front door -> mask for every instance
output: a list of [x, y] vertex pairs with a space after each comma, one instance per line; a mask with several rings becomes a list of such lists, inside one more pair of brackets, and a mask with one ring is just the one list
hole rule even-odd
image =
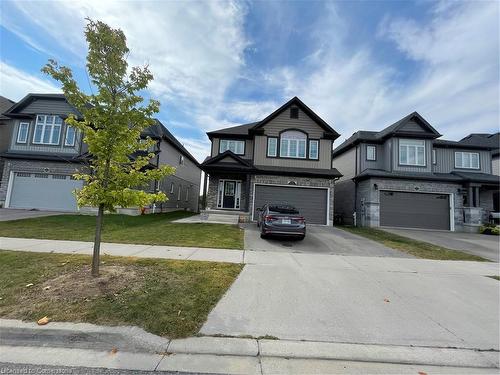
[[236, 181], [232, 181], [226, 180], [225, 182], [224, 180], [223, 197], [223, 208], [235, 208], [236, 183]]

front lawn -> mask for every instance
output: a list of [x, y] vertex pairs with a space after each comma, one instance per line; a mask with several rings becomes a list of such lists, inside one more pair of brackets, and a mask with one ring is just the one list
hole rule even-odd
[[339, 226], [336, 227], [378, 242], [386, 246], [412, 255], [418, 258], [440, 260], [454, 260], [477, 261], [489, 261], [479, 256], [478, 256], [459, 251], [412, 239], [387, 232], [386, 231], [372, 228], [347, 226]]
[[[243, 230], [234, 225], [198, 223], [171, 223], [174, 220], [193, 215], [193, 213], [182, 211], [176, 211], [168, 213], [137, 216], [117, 215], [105, 215], [104, 222], [102, 240], [108, 242], [159, 245], [203, 247], [238, 249], [243, 249]], [[58, 215], [45, 217], [0, 222], [0, 237], [13, 237], [64, 240], [93, 241], [95, 229], [95, 217], [83, 215]]]
[[45, 316], [54, 321], [85, 322], [104, 325], [137, 325], [152, 333], [172, 338], [189, 336], [197, 333], [211, 310], [233, 282], [241, 270], [241, 265], [224, 263], [114, 257], [102, 256], [101, 277], [91, 278], [89, 266], [92, 259], [88, 256], [6, 251], [0, 250], [0, 317], [5, 318], [35, 321]]

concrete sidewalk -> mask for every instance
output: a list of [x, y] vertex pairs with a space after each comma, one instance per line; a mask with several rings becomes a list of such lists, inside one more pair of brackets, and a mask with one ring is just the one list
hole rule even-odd
[[[327, 254], [306, 254], [263, 251], [166, 246], [144, 245], [113, 243], [101, 243], [101, 254], [116, 256], [123, 256], [187, 260], [211, 261], [271, 266], [312, 267], [349, 270], [357, 269], [363, 271], [416, 273], [450, 275], [456, 274], [463, 275], [499, 275], [499, 264], [491, 262], [453, 261], [441, 261], [422, 259], [358, 256], [350, 256]], [[93, 242], [32, 239], [0, 237], [0, 250], [7, 250], [92, 255]]]
[[231, 374], [352, 373], [416, 373], [420, 372], [449, 374], [454, 373], [470, 374], [474, 373], [491, 374], [498, 372], [498, 352], [456, 349], [401, 346], [365, 345], [340, 343], [219, 337], [195, 337], [184, 339], [170, 340], [149, 334], [136, 327], [105, 327], [88, 324], [54, 323], [44, 326], [13, 320], [0, 319], [0, 336], [2, 340], [0, 347], [1, 362], [50, 366], [72, 366], [150, 371], [178, 371]]

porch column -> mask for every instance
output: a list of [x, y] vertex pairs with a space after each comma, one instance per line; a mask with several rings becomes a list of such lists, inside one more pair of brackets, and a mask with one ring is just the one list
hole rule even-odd
[[207, 191], [208, 175], [205, 171], [204, 174], [204, 179], [203, 196], [202, 207], [205, 211], [206, 207]]
[[245, 190], [246, 197], [245, 202], [245, 212], [247, 212], [249, 211], [250, 201], [249, 203], [250, 197], [250, 175], [248, 174], [246, 175]]
[[467, 202], [469, 207], [474, 207], [474, 201], [472, 185], [471, 187], [469, 184], [468, 189], [468, 202]]

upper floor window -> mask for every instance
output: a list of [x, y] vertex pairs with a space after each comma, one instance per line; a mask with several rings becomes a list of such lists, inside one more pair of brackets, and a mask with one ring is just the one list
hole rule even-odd
[[433, 165], [437, 164], [437, 157], [436, 150], [434, 149], [432, 149], [432, 163]]
[[475, 152], [455, 152], [455, 168], [475, 169], [479, 169], [480, 167], [479, 157], [479, 153]]
[[369, 161], [375, 161], [376, 159], [376, 146], [371, 145], [367, 145], [366, 148], [366, 159]]
[[267, 156], [272, 157], [276, 157], [277, 155], [277, 143], [278, 139], [274, 137], [268, 137], [267, 142]]
[[66, 129], [65, 143], [65, 146], [73, 146], [75, 145], [76, 137], [76, 129], [68, 125]]
[[299, 108], [295, 107], [291, 107], [290, 110], [290, 118], [297, 119], [299, 118]]
[[219, 152], [222, 153], [228, 150], [238, 155], [244, 155], [245, 141], [241, 140], [229, 140], [221, 139], [220, 142]]
[[303, 133], [298, 131], [294, 131], [290, 130], [292, 131], [287, 131], [281, 134], [280, 143], [280, 157], [299, 158], [306, 158], [306, 146], [307, 136]]
[[399, 141], [399, 164], [403, 165], [418, 166], [425, 166], [425, 140], [401, 139]]
[[62, 118], [56, 115], [37, 115], [33, 143], [55, 145], [59, 144], [62, 124]]
[[29, 122], [20, 122], [18, 130], [17, 139], [17, 143], [27, 143], [29, 128]]
[[179, 160], [179, 165], [183, 165], [184, 163], [184, 156], [182, 155], [180, 155]]
[[317, 140], [309, 140], [309, 159], [313, 159], [317, 160], [319, 157], [319, 141]]

